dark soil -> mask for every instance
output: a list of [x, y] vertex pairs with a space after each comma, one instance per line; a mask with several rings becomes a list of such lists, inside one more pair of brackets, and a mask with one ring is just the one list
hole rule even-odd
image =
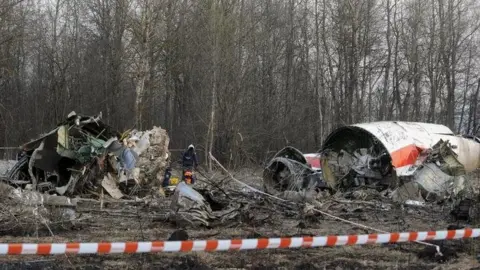
[[[182, 269], [362, 269], [480, 269], [477, 257], [480, 252], [478, 239], [468, 240], [438, 241], [444, 256], [438, 256], [433, 248], [414, 243], [334, 247], [303, 249], [220, 252], [137, 254], [30, 256], [10, 256], [0, 257], [0, 269]], [[45, 228], [40, 228], [38, 234], [4, 235], [0, 237], [0, 242], [87, 242], [110, 241], [145, 241], [175, 239], [224, 239], [250, 237], [296, 236], [301, 235], [358, 234], [371, 233], [364, 229], [330, 219], [319, 214], [307, 216], [287, 214], [282, 214], [266, 207], [265, 211], [250, 213], [250, 220], [241, 219], [228, 226], [218, 226], [211, 228], [178, 228], [174, 225], [162, 220], [161, 215], [166, 213], [170, 202], [168, 198], [161, 198], [156, 206], [146, 206], [142, 203], [108, 203], [100, 212], [100, 203], [81, 203], [76, 211], [81, 213], [80, 221], [71, 226], [52, 229], [54, 236]], [[348, 203], [323, 200], [321, 209], [348, 220], [391, 232], [408, 231], [441, 230], [451, 226], [473, 226], [477, 225], [457, 221], [450, 215], [450, 208], [444, 205], [428, 205], [424, 207], [409, 207], [387, 206], [388, 202], [381, 200], [371, 200], [375, 205], [352, 201]], [[248, 179], [252, 184], [257, 185], [261, 183], [259, 179], [247, 174], [242, 180]], [[118, 214], [124, 211], [132, 214]]]

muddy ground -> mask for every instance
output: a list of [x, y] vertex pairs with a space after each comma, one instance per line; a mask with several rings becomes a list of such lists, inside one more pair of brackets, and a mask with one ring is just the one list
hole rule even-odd
[[[15, 256], [0, 257], [0, 269], [423, 269], [480, 269], [477, 257], [480, 252], [480, 244], [478, 239], [437, 242], [442, 248], [445, 257], [437, 257], [431, 248], [414, 243], [305, 249], [248, 251], [205, 253], [136, 254], [130, 255], [78, 255], [32, 256], [25, 257]], [[105, 202], [101, 210], [99, 202], [89, 201], [81, 202], [78, 208], [79, 220], [74, 225], [51, 226], [52, 234], [48, 229], [40, 227], [36, 232], [19, 230], [2, 235], [0, 242], [68, 242], [137, 241], [167, 240], [174, 230], [183, 229], [164, 221], [164, 215], [170, 202], [168, 198], [159, 198], [156, 203], [148, 205], [141, 202]], [[437, 230], [467, 226], [475, 227], [479, 222], [456, 221], [450, 214], [449, 205], [430, 205], [426, 207], [401, 207], [381, 198], [353, 199], [346, 193], [333, 199], [322, 199], [321, 209], [343, 218], [387, 231], [412, 231]], [[358, 227], [333, 220], [320, 214], [309, 216], [282, 213], [282, 209], [262, 200], [257, 200], [253, 219], [239, 219], [224, 226], [215, 226], [211, 228], [185, 228], [190, 239], [219, 239], [340, 234], [362, 234], [372, 232]], [[261, 188], [260, 170], [237, 173], [239, 179]]]

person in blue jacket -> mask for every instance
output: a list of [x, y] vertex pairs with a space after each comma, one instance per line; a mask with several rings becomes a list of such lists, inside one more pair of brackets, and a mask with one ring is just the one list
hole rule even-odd
[[[194, 167], [196, 169], [198, 165], [198, 160], [195, 151], [194, 145], [190, 144], [187, 149], [183, 154], [182, 156], [182, 160], [183, 174], [185, 174], [185, 170], [189, 170], [193, 172]], [[192, 184], [194, 183], [195, 179], [194, 175], [192, 178]]]

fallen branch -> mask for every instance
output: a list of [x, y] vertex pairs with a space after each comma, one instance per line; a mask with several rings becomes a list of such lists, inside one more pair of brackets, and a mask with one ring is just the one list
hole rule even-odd
[[[354, 200], [356, 201], [350, 200], [344, 200], [336, 199], [332, 199], [332, 201], [343, 204], [365, 204], [369, 205], [378, 206], [380, 203], [366, 201]], [[382, 205], [386, 205], [391, 206], [391, 204], [381, 203]]]

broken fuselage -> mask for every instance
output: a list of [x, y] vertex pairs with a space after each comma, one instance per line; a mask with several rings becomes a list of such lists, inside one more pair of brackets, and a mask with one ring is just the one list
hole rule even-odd
[[[322, 148], [322, 167], [323, 177], [330, 187], [337, 189], [347, 189], [357, 186], [370, 186], [380, 190], [390, 187], [396, 187], [415, 178], [415, 174], [421, 174], [418, 170], [424, 168], [428, 152], [434, 147], [444, 147], [443, 143], [448, 142], [450, 148], [449, 157], [444, 157], [442, 162], [450, 160], [449, 167], [461, 166], [463, 171], [467, 173], [480, 167], [480, 143], [477, 138], [457, 136], [446, 126], [434, 124], [411, 122], [384, 121], [358, 124], [342, 127], [332, 132], [325, 141]], [[441, 167], [444, 172], [450, 175], [455, 174], [450, 168], [440, 164], [440, 160], [433, 160], [430, 156], [429, 160], [436, 166]]]

